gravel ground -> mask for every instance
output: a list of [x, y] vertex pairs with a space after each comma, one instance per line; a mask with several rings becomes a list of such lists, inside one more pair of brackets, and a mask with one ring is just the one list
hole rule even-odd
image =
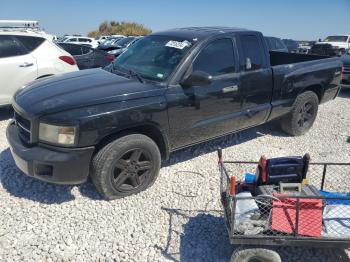
[[[27, 177], [16, 168], [5, 137], [5, 130], [9, 116], [6, 112], [1, 112], [0, 134], [0, 261], [85, 261], [228, 261], [234, 247], [229, 244], [228, 237], [224, 223], [218, 192], [219, 178], [216, 164], [217, 160], [215, 150], [219, 146], [224, 147], [224, 159], [249, 160], [257, 160], [262, 153], [269, 157], [310, 153], [314, 161], [350, 161], [350, 92], [344, 92], [336, 100], [321, 107], [318, 118], [313, 128], [307, 135], [295, 138], [286, 136], [275, 123], [269, 124], [175, 153], [161, 170], [160, 175], [154, 186], [145, 192], [125, 199], [108, 202], [99, 197], [90, 183], [79, 186], [60, 186], [44, 183]], [[345, 250], [312, 249], [304, 248], [279, 248], [283, 261], [349, 261], [350, 252]]]

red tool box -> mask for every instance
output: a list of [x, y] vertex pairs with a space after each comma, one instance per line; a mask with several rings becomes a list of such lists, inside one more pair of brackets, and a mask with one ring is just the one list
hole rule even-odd
[[[272, 230], [288, 233], [295, 233], [300, 235], [317, 237], [321, 237], [322, 227], [322, 213], [323, 203], [321, 199], [317, 199], [299, 198], [299, 205], [296, 198], [289, 197], [285, 198], [274, 199], [272, 202]], [[274, 194], [274, 196], [286, 196], [279, 194]]]

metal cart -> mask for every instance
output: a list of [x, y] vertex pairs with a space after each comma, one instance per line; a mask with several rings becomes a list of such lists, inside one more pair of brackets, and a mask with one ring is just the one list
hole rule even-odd
[[[258, 162], [236, 161], [223, 161], [222, 150], [218, 148], [221, 200], [224, 210], [225, 220], [231, 244], [240, 245], [232, 255], [231, 261], [282, 261], [277, 253], [273, 251], [273, 246], [298, 246], [342, 248], [350, 247], [350, 195], [345, 194], [350, 191], [346, 183], [350, 183], [350, 163], [310, 163], [306, 179], [318, 189], [329, 192], [344, 192], [342, 196], [326, 195], [305, 196], [299, 195], [261, 195], [253, 194], [247, 197], [238, 194], [232, 195], [231, 177], [235, 176], [234, 191], [239, 192], [240, 181], [244, 181], [244, 173], [255, 173]], [[255, 206], [249, 210], [249, 204]], [[243, 206], [245, 213], [240, 212]]]

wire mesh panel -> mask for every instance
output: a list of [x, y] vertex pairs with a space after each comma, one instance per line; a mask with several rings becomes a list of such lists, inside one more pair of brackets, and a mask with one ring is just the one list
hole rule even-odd
[[[231, 236], [237, 239], [267, 239], [281, 237], [288, 240], [299, 239], [316, 241], [333, 240], [350, 241], [350, 200], [349, 189], [344, 181], [348, 181], [350, 177], [350, 164], [316, 163], [310, 163], [306, 178], [310, 184], [304, 185], [300, 194], [283, 194], [277, 191], [278, 185], [253, 186], [255, 188], [240, 188], [240, 181], [243, 181], [246, 173], [255, 173], [257, 162], [222, 162], [220, 166], [221, 174], [221, 194], [228, 226]], [[235, 178], [235, 195], [230, 195], [230, 178], [233, 174]], [[344, 192], [342, 194], [330, 192]]]

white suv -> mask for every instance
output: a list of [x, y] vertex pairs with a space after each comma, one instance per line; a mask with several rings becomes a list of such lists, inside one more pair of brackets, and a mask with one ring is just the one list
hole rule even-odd
[[24, 30], [0, 30], [0, 106], [10, 105], [13, 95], [19, 89], [30, 82], [42, 77], [75, 71], [79, 70], [73, 57], [68, 53], [59, 47], [51, 41], [47, 39], [46, 35]]
[[66, 36], [59, 42], [65, 43], [69, 43], [80, 44], [87, 45], [93, 48], [97, 48], [99, 44], [94, 38], [85, 37], [77, 36]]

